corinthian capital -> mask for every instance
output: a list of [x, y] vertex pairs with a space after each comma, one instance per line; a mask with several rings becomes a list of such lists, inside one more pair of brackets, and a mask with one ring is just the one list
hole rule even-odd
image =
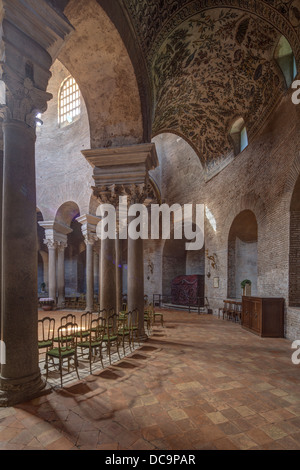
[[36, 114], [45, 112], [47, 108], [47, 102], [52, 98], [51, 94], [41, 90], [36, 87], [30, 78], [26, 78], [22, 81], [11, 71], [3, 73], [2, 79], [6, 87], [6, 104], [0, 106], [0, 114], [4, 122], [15, 120], [24, 122], [30, 127], [35, 128], [36, 124]]
[[48, 248], [49, 249], [56, 249], [58, 245], [57, 241], [55, 241], [50, 239], [46, 239], [45, 238], [44, 243]]

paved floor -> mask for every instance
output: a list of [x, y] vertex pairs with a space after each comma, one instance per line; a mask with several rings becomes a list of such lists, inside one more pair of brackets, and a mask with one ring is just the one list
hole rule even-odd
[[227, 449], [300, 449], [300, 366], [293, 365], [291, 342], [284, 339], [262, 339], [244, 330], [238, 325], [209, 316], [165, 311], [166, 328], [156, 325], [151, 338], [138, 350], [112, 366], [65, 388], [54, 390], [48, 395], [13, 408], [0, 409], [0, 449], [96, 449], [121, 450], [158, 449], [162, 450]]

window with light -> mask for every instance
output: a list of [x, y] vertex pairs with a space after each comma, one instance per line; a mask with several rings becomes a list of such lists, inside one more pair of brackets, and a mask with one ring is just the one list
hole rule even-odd
[[59, 103], [59, 126], [69, 125], [79, 118], [81, 110], [81, 100], [79, 87], [74, 78], [70, 76], [63, 83], [60, 90]]

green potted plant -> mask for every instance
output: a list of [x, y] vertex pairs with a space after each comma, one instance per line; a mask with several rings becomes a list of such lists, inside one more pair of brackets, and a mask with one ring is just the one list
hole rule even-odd
[[41, 284], [41, 293], [45, 293], [46, 291], [46, 285], [43, 281]]
[[[251, 287], [252, 283], [250, 280], [247, 279], [241, 282], [241, 287], [243, 291], [243, 296], [245, 295], [247, 290], [247, 286]], [[250, 294], [251, 296], [251, 293]]]

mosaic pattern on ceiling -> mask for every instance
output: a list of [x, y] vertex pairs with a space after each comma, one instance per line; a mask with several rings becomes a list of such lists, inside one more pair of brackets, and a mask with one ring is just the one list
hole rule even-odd
[[281, 34], [263, 21], [237, 10], [226, 9], [209, 10], [195, 16], [186, 21], [172, 33], [162, 46], [157, 55], [152, 68], [156, 108], [153, 129], [153, 135], [163, 132], [175, 132], [186, 138], [192, 145], [208, 173], [212, 173], [222, 166], [232, 153], [232, 145], [228, 137], [230, 128], [234, 118], [240, 116], [244, 118], [250, 135], [256, 131], [273, 107], [284, 89], [284, 79], [273, 58], [274, 50]]
[[188, 18], [206, 9], [220, 7], [238, 8], [245, 11], [252, 12], [264, 19], [271, 22], [276, 27], [286, 36], [293, 48], [298, 48], [298, 51], [294, 51], [297, 57], [300, 52], [300, 48], [298, 42], [300, 35], [300, 0], [122, 0], [130, 14], [143, 51], [149, 63], [151, 64], [158, 48], [169, 34], [171, 30], [177, 27]]

